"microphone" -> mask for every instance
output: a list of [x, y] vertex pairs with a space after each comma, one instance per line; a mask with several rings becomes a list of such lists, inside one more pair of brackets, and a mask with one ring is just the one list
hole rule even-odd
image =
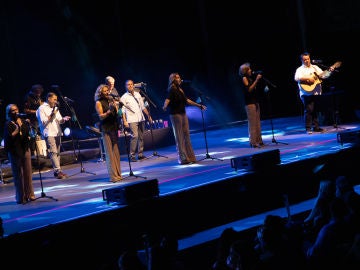
[[120, 96], [115, 94], [114, 94], [110, 93], [109, 95], [114, 98], [116, 98]]
[[181, 83], [191, 83], [193, 81], [189, 80], [181, 80]]
[[133, 135], [130, 128], [124, 128], [124, 135], [126, 136], [133, 137]]
[[123, 104], [125, 103], [121, 102], [120, 97], [119, 95], [113, 94], [109, 94], [109, 96], [111, 96], [114, 101], [115, 99], [115, 101], [119, 103], [117, 104], [121, 107], [125, 105]]
[[259, 70], [260, 71], [252, 71], [252, 75], [256, 75], [264, 73], [263, 72]]
[[17, 113], [16, 116], [20, 118], [26, 118], [29, 116], [27, 114], [23, 113]]
[[141, 82], [139, 83], [134, 83], [134, 87], [139, 88], [145, 87], [148, 85], [145, 83]]
[[64, 99], [66, 102], [75, 103], [75, 101], [65, 96]]
[[267, 93], [271, 90], [270, 89], [267, 84], [264, 89], [264, 92]]
[[313, 59], [315, 60], [311, 60], [311, 63], [316, 64], [320, 64], [324, 61], [317, 59]]

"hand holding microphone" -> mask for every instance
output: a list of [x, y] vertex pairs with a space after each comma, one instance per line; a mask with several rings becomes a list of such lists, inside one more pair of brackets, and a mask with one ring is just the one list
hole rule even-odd
[[262, 78], [262, 74], [263, 72], [259, 70], [260, 71], [253, 71], [250, 73], [254, 76], [256, 76], [256, 81], [260, 80]]
[[118, 100], [120, 98], [119, 95], [117, 95], [110, 93], [109, 96], [113, 99]]
[[109, 109], [111, 112], [115, 110], [116, 108], [116, 106], [114, 102], [111, 102], [109, 105]]
[[260, 70], [258, 71], [252, 71], [252, 75], [260, 75], [258, 74], [262, 75], [263, 72]]
[[57, 108], [58, 104], [57, 101], [54, 105], [54, 108], [53, 106], [52, 111], [49, 117], [49, 121], [52, 121], [54, 118], [58, 110]]
[[255, 82], [256, 81], [257, 82], [262, 78], [262, 74], [260, 73], [259, 72], [256, 76]]

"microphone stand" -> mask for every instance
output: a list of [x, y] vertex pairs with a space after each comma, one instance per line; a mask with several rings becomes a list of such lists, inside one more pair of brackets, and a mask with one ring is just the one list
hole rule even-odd
[[[275, 143], [276, 145], [280, 143], [286, 145], [288, 145], [288, 143], [282, 142], [278, 142], [275, 138], [274, 131], [274, 127], [272, 117], [273, 119], [272, 110], [272, 109], [270, 97], [270, 90], [267, 84], [265, 87], [265, 92], [267, 97], [269, 113], [270, 117], [270, 121], [272, 133], [272, 143]], [[268, 84], [274, 88], [276, 88], [277, 87], [273, 84], [271, 84], [271, 82], [263, 77], [262, 77], [266, 82]]]
[[[39, 152], [38, 146], [35, 141], [35, 146], [37, 162], [38, 170], [39, 174], [39, 178], [41, 187], [41, 193], [40, 197], [35, 198], [34, 201], [39, 199], [42, 198], [47, 198], [56, 201], [58, 201], [59, 200], [51, 196], [47, 196], [44, 191], [42, 177], [40, 165]], [[34, 138], [31, 138], [31, 140], [34, 140]]]
[[122, 126], [122, 131], [124, 135], [125, 139], [124, 137], [126, 147], [128, 160], [129, 170], [129, 176], [122, 178], [125, 179], [129, 177], [137, 177], [135, 178], [141, 177], [139, 178], [147, 179], [147, 177], [136, 175], [133, 173], [131, 165], [130, 152], [128, 139], [127, 132], [126, 132], [123, 124], [121, 124]]
[[263, 76], [261, 77], [266, 83], [266, 84], [273, 88], [277, 88], [277, 86], [275, 85], [269, 80]]
[[[58, 92], [59, 97], [60, 97], [66, 106], [66, 107], [72, 114], [75, 113], [73, 109], [68, 103], [63, 96], [58, 85], [53, 85], [51, 86], [54, 91]], [[73, 149], [73, 154], [76, 161], [78, 160], [78, 157], [76, 153], [75, 144], [73, 136], [72, 128], [73, 129], [71, 122], [70, 123], [71, 133], [71, 138]], [[78, 123], [80, 127], [81, 129], [80, 123]], [[73, 120], [73, 115], [72, 118]]]
[[[78, 152], [76, 156], [75, 151], [75, 145], [74, 141], [73, 130], [71, 130], [71, 135], [74, 152], [75, 160], [80, 160], [80, 172], [78, 173], [73, 174], [68, 177], [71, 177], [77, 175], [81, 173], [85, 173], [89, 174], [96, 175], [96, 173], [86, 171], [84, 167], [83, 168], [83, 163], [80, 151], [80, 145], [78, 135], [76, 139], [77, 141], [77, 146]], [[72, 121], [76, 122], [79, 128], [79, 130], [82, 130], [82, 127], [76, 115], [76, 113], [73, 107], [74, 106], [69, 105], [69, 104], [66, 100], [62, 95], [59, 89], [58, 91], [61, 98], [64, 102], [67, 108], [68, 108], [72, 115], [71, 121]]]
[[78, 153], [77, 157], [78, 155], [78, 160], [80, 160], [80, 172], [73, 174], [68, 177], [71, 177], [77, 175], [81, 173], [85, 173], [93, 175], [96, 175], [96, 173], [86, 171], [83, 165], [82, 156], [81, 158], [80, 149], [79, 139], [77, 137], [77, 143]]
[[[156, 151], [155, 145], [153, 131], [153, 127], [151, 122], [150, 124], [150, 129], [152, 144], [153, 152], [154, 153], [150, 156], [146, 158], [148, 159], [152, 157], [161, 157], [168, 158], [167, 156], [161, 155]], [[157, 109], [157, 107], [154, 103], [148, 96], [146, 93], [139, 88], [140, 93], [144, 96], [147, 101], [156, 109]], [[149, 113], [151, 115], [150, 111], [150, 106], [148, 107]]]
[[[201, 161], [207, 159], [223, 161], [223, 160], [219, 158], [213, 157], [209, 154], [207, 138], [206, 131], [206, 129], [204, 115], [202, 108], [200, 108], [202, 119], [203, 131], [205, 144], [206, 148], [206, 152], [205, 157], [197, 161]], [[201, 106], [204, 106], [203, 101], [201, 97], [203, 95], [202, 92], [197, 90], [198, 94], [199, 94], [199, 98]]]

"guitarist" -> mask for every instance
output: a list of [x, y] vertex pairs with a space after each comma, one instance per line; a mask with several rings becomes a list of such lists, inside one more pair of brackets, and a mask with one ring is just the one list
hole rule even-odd
[[[323, 132], [324, 130], [319, 127], [318, 114], [316, 107], [316, 100], [314, 96], [322, 94], [322, 87], [321, 82], [322, 76], [324, 72], [320, 67], [311, 63], [310, 53], [305, 52], [300, 55], [300, 59], [303, 64], [296, 69], [294, 78], [298, 85], [300, 98], [304, 106], [305, 129], [308, 134], [312, 134], [312, 132]], [[334, 69], [334, 67], [330, 67], [329, 70], [331, 73]]]

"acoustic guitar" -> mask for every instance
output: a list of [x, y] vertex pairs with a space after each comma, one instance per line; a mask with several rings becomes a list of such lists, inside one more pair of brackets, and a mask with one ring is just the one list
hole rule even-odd
[[342, 62], [339, 61], [329, 67], [329, 69], [324, 71], [320, 74], [316, 74], [316, 72], [314, 72], [314, 76], [313, 77], [315, 81], [311, 84], [301, 83], [300, 85], [302, 90], [306, 92], [311, 92], [316, 91], [316, 90], [322, 82], [325, 79], [329, 78], [333, 71], [329, 71], [332, 69], [335, 70], [335, 69], [340, 67], [342, 63]]

